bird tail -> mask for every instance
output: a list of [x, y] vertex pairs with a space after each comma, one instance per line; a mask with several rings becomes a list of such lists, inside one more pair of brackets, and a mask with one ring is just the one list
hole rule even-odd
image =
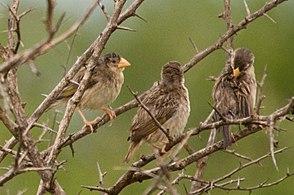
[[124, 162], [127, 163], [128, 163], [135, 153], [138, 148], [139, 148], [140, 144], [141, 143], [134, 142], [133, 141], [129, 147], [128, 152], [124, 159]]
[[229, 129], [229, 126], [227, 125], [225, 125], [220, 128], [222, 132], [224, 137], [224, 142], [223, 147], [225, 150], [228, 146], [232, 145], [232, 138], [231, 133]]
[[[223, 133], [224, 141], [223, 148], [225, 149], [231, 145], [232, 145], [232, 138], [230, 130], [229, 125], [224, 125], [222, 126], [217, 128], [217, 132], [221, 132]], [[212, 119], [214, 122], [217, 121], [221, 120], [221, 119], [218, 113], [215, 113], [212, 117]]]

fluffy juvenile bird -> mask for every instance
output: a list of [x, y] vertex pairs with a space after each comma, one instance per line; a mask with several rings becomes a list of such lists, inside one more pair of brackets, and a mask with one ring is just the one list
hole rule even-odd
[[[106, 107], [113, 102], [118, 96], [120, 92], [124, 79], [123, 71], [125, 67], [130, 66], [129, 62], [115, 53], [110, 53], [105, 55], [97, 61], [97, 65], [94, 67], [92, 75], [86, 87], [85, 91], [78, 104], [77, 109], [83, 120], [85, 124], [93, 130], [92, 124], [98, 117], [93, 121], [88, 121], [82, 113], [81, 109], [88, 109], [101, 110], [108, 114], [110, 117], [112, 119], [116, 117], [115, 113], [110, 109]], [[55, 101], [50, 108], [57, 106], [61, 104], [65, 104], [75, 93], [78, 88], [87, 68], [83, 67], [79, 71], [75, 76], [71, 82], [66, 86], [56, 99], [56, 103]]]
[[[142, 102], [150, 111], [157, 120], [167, 131], [170, 137], [175, 138], [182, 134], [190, 114], [190, 105], [188, 91], [184, 84], [184, 74], [179, 63], [174, 61], [173, 61], [166, 64], [162, 69], [161, 76], [161, 80], [144, 98]], [[152, 147], [158, 151], [165, 152], [166, 145], [169, 141], [167, 137], [159, 128], [151, 117], [144, 108], [140, 107], [134, 117], [130, 130], [130, 135], [128, 139], [131, 143], [124, 161], [127, 162], [131, 159], [135, 152], [142, 143], [144, 141], [148, 142]]]
[[[215, 102], [215, 107], [216, 111], [213, 117], [214, 121], [218, 121], [222, 119], [222, 117], [233, 119], [247, 117], [255, 114], [254, 110], [256, 91], [256, 82], [253, 63], [254, 63], [254, 57], [253, 53], [249, 50], [244, 48], [239, 48], [234, 51], [232, 59], [233, 59], [229, 66], [225, 67], [221, 75], [216, 82], [213, 89], [212, 95]], [[232, 141], [231, 133], [229, 129], [229, 125], [225, 125], [219, 128], [223, 133], [224, 137], [224, 149], [231, 145]]]

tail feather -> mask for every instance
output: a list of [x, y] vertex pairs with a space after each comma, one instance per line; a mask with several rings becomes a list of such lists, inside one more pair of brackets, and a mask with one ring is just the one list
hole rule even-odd
[[[218, 133], [219, 132], [222, 132], [223, 133], [224, 141], [223, 148], [225, 149], [230, 146], [232, 145], [232, 138], [230, 130], [230, 126], [228, 125], [224, 125], [222, 126], [217, 128]], [[214, 120], [212, 121], [217, 121], [221, 120], [221, 119], [218, 113], [215, 113], [212, 118]]]
[[136, 142], [132, 142], [128, 150], [128, 152], [124, 159], [124, 162], [127, 163], [130, 161], [130, 160], [134, 155], [137, 149], [139, 148], [140, 144], [141, 143]]
[[221, 127], [221, 131], [222, 131], [224, 138], [224, 142], [223, 147], [225, 150], [228, 146], [232, 145], [232, 140], [231, 133], [229, 129], [229, 126], [227, 125], [223, 125], [225, 126]]

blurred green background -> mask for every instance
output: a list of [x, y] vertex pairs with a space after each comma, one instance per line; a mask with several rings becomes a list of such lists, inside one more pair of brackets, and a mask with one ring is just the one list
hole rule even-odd
[[[135, 91], [142, 92], [149, 88], [159, 77], [161, 68], [167, 61], [176, 60], [184, 64], [195, 54], [190, 38], [195, 42], [198, 48], [202, 50], [211, 45], [221, 35], [226, 31], [224, 21], [217, 17], [223, 10], [223, 1], [217, 0], [208, 0], [204, 1], [186, 0], [179, 1], [175, 0], [153, 0], [144, 2], [137, 12], [146, 19], [147, 23], [137, 18], [132, 18], [122, 24], [134, 29], [138, 32], [116, 31], [107, 44], [104, 53], [115, 51], [128, 60], [133, 65], [125, 70], [125, 83], [120, 96], [112, 105], [115, 109], [133, 98], [125, 86], [129, 85]], [[268, 13], [278, 23], [274, 23], [264, 16], [253, 23], [247, 29], [240, 32], [235, 38], [234, 47], [248, 47], [255, 53], [255, 67], [257, 79], [261, 78], [265, 65], [268, 73], [264, 90], [266, 97], [262, 114], [268, 114], [287, 103], [287, 99], [294, 95], [294, 70], [293, 66], [294, 42], [294, 1], [288, 1]], [[70, 148], [65, 148], [59, 157], [59, 161], [67, 160], [63, 170], [58, 171], [57, 178], [68, 194], [89, 194], [92, 192], [80, 188], [80, 184], [89, 185], [98, 185], [97, 161], [103, 170], [107, 172], [105, 179], [105, 186], [110, 187], [124, 173], [128, 166], [122, 163], [123, 158], [127, 151], [128, 145], [127, 139], [132, 118], [136, 110], [134, 109], [117, 118], [111, 127], [105, 126], [99, 129], [97, 133], [90, 135], [75, 143], [75, 158], [72, 158]], [[72, 41], [71, 38], [35, 60], [38, 70], [42, 73], [40, 77], [35, 76], [26, 65], [21, 66], [18, 73], [21, 94], [23, 101], [27, 103], [26, 110], [28, 117], [44, 99], [40, 94], [49, 93], [60, 80], [64, 74], [64, 66], [68, 70], [75, 60], [93, 42], [106, 23], [101, 11], [98, 7], [91, 18], [79, 31], [70, 54], [68, 48]], [[205, 80], [211, 75], [217, 76], [224, 65], [225, 59], [225, 51], [219, 50], [203, 60], [186, 74], [186, 85], [189, 89], [192, 111], [186, 128], [195, 127], [206, 118], [211, 109], [208, 102], [212, 102], [211, 96], [212, 82]], [[290, 149], [276, 157], [280, 171], [276, 171], [270, 159], [263, 161], [263, 166], [253, 166], [237, 174], [233, 178], [246, 177], [246, 181], [241, 185], [245, 187], [259, 184], [266, 180], [273, 181], [285, 175], [287, 168], [294, 172], [294, 150]], [[23, 48], [29, 48], [47, 36], [42, 21], [46, 12], [45, 1], [38, 1], [29, 0], [21, 1], [20, 12], [32, 7], [33, 11], [22, 19], [21, 26]], [[269, 151], [268, 133], [262, 131], [239, 142], [231, 148], [241, 153], [254, 158], [261, 156]], [[54, 15], [55, 21], [65, 12], [67, 16], [59, 32], [64, 31], [82, 15], [91, 1], [80, 1], [69, 0], [58, 1]], [[211, 156], [205, 178], [210, 179], [216, 178], [238, 166], [240, 160], [223, 152], [219, 152]], [[19, 191], [26, 190], [26, 194], [36, 194], [39, 181], [36, 172], [18, 176], [0, 188], [0, 194], [15, 194]], [[278, 147], [293, 146], [294, 132], [294, 124], [286, 121], [277, 124], [288, 131], [276, 133], [276, 137], [280, 142]], [[294, 176], [275, 187], [254, 191], [253, 194], [293, 194], [294, 188]], [[0, 43], [6, 46], [6, 35], [7, 21], [7, 9], [1, 4], [0, 11]], [[232, 2], [232, 11], [234, 24], [246, 16], [246, 12], [241, 0]], [[128, 186], [121, 194], [141, 194], [150, 184], [150, 180]], [[200, 137], [193, 137], [190, 141], [191, 146], [197, 149], [204, 146], [209, 132], [203, 132]], [[68, 134], [80, 129], [84, 123], [76, 112], [70, 124]], [[54, 111], [49, 111], [39, 121], [53, 127]], [[249, 6], [252, 12], [264, 5], [265, 0], [260, 1], [248, 0]], [[0, 126], [0, 140], [2, 144], [11, 136], [4, 127]], [[180, 193], [185, 193], [184, 187], [190, 188], [189, 182], [182, 182], [177, 187]], [[144, 145], [134, 158], [138, 159], [141, 153], [147, 154], [152, 150]], [[101, 113], [94, 111], [86, 111], [87, 118], [94, 118]], [[184, 173], [192, 175], [195, 171], [195, 166], [191, 165]], [[9, 156], [0, 166], [5, 167], [12, 160]], [[227, 192], [215, 189], [211, 194], [227, 194]], [[112, 9], [111, 1], [103, 1], [108, 9]], [[228, 194], [246, 194], [249, 192], [237, 192], [233, 191]], [[43, 143], [39, 148], [45, 148], [48, 143]], [[6, 170], [1, 170], [0, 175], [4, 174]], [[60, 113], [56, 118], [61, 119]], [[183, 150], [182, 155], [187, 155]], [[3, 3], [11, 3], [6, 0]], [[40, 130], [36, 129], [37, 134]]]

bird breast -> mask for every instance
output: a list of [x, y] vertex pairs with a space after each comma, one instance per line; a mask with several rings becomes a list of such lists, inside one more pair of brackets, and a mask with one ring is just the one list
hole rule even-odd
[[93, 89], [87, 90], [85, 92], [82, 98], [81, 99], [80, 106], [83, 110], [83, 108], [88, 109], [101, 109], [101, 107], [104, 107], [109, 105], [116, 99], [120, 92], [122, 85], [124, 81], [124, 77], [121, 71], [116, 77], [116, 79], [110, 78], [112, 79], [106, 79], [102, 82], [98, 82], [97, 84], [93, 85]]
[[[184, 99], [179, 99], [175, 100], [179, 103], [178, 106], [177, 112], [175, 112], [173, 116], [162, 125], [166, 130], [168, 130], [169, 135], [174, 139], [180, 136], [184, 130], [185, 127], [187, 123], [190, 113], [190, 105], [188, 93], [186, 87], [183, 88], [185, 96], [179, 96], [179, 97]], [[159, 130], [155, 131], [149, 135], [146, 139], [146, 141], [155, 147], [160, 149], [165, 147], [164, 146], [168, 143], [168, 140], [166, 136], [162, 131], [158, 129]]]

